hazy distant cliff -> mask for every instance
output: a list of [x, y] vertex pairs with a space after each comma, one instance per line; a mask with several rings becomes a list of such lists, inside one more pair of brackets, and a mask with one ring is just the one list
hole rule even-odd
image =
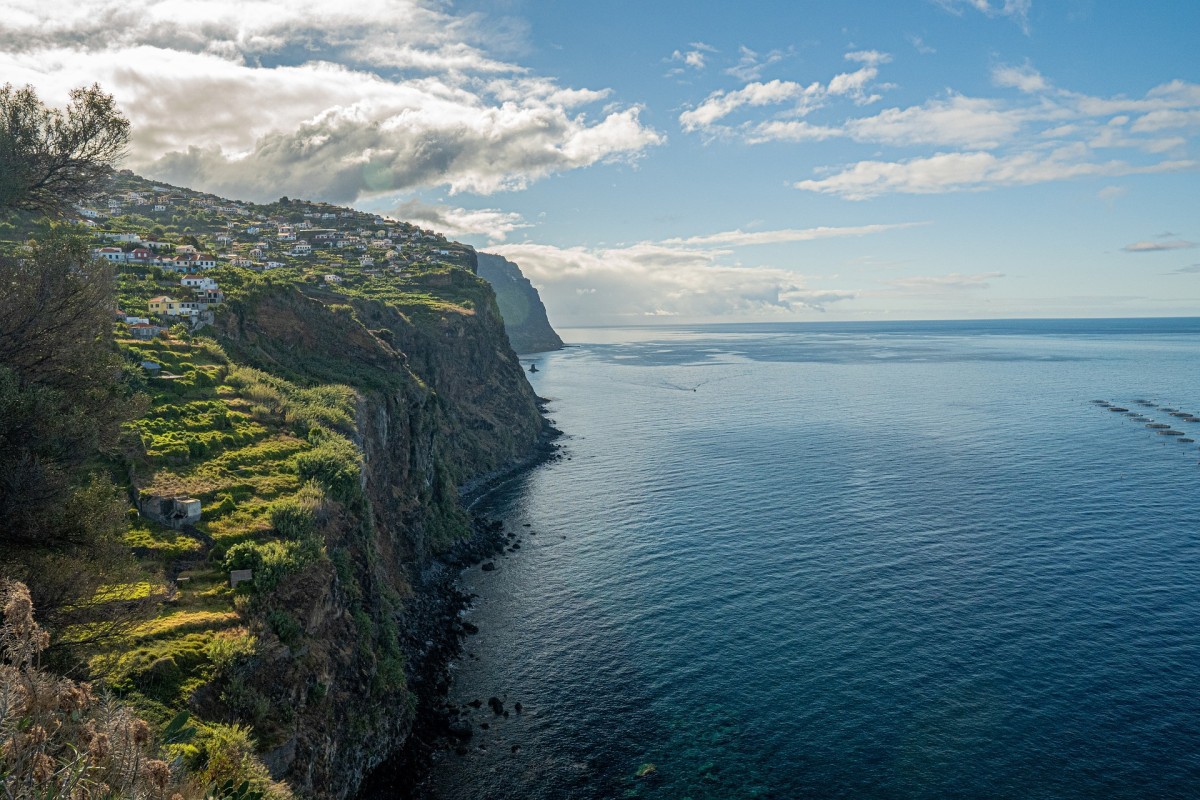
[[518, 354], [560, 349], [564, 343], [548, 322], [546, 310], [536, 290], [520, 271], [517, 265], [500, 256], [484, 253], [478, 253], [478, 274], [492, 285], [511, 345]]

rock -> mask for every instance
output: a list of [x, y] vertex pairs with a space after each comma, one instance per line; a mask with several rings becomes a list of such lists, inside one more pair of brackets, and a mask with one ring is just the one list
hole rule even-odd
[[523, 706], [519, 701], [514, 704], [514, 709], [516, 713], [521, 714], [523, 710]]
[[490, 729], [490, 724], [486, 722], [482, 722], [481, 724], [480, 722], [480, 728], [486, 730]]
[[516, 744], [511, 745], [511, 752], [515, 754], [516, 753], [520, 750], [520, 745]]
[[494, 696], [487, 701], [494, 714], [498, 716], [504, 713], [503, 702]]
[[482, 701], [478, 699], [475, 699], [466, 704], [476, 709], [480, 708], [483, 705]]
[[450, 736], [456, 739], [463, 740], [467, 740], [473, 736], [473, 729], [469, 722], [462, 720], [454, 720], [449, 723], [447, 730]]
[[496, 570], [496, 564], [490, 561], [484, 563], [481, 567], [481, 571], [488, 572]]
[[479, 628], [475, 625], [470, 622], [464, 621], [461, 624], [463, 631], [468, 635], [473, 635], [478, 634]]

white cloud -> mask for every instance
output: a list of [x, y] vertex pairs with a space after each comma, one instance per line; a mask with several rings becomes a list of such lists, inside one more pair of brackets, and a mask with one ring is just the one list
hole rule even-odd
[[488, 55], [485, 45], [520, 35], [475, 15], [453, 16], [432, 0], [377, 0], [339, 5], [313, 0], [191, 0], [97, 0], [83, 6], [58, 0], [13, 0], [0, 22], [0, 73], [15, 83], [32, 83], [52, 103], [87, 76], [111, 91], [134, 125], [130, 166], [162, 179], [238, 197], [268, 199], [285, 193], [347, 203], [365, 194], [433, 186], [480, 193], [519, 189], [551, 174], [603, 162], [633, 159], [665, 139], [640, 121], [640, 108], [614, 105], [589, 113], [584, 109], [608, 98], [609, 91], [569, 87]]
[[742, 246], [807, 241], [830, 238], [853, 237], [874, 234], [928, 224], [923, 222], [915, 223], [875, 224], [859, 226], [825, 226], [803, 229], [785, 229], [758, 231], [748, 231], [736, 230], [683, 238], [666, 239], [660, 244], [669, 245], [679, 245], [692, 247], [716, 245], [721, 246]]
[[490, 249], [517, 262], [556, 314], [577, 324], [608, 323], [648, 316], [671, 316], [698, 322], [727, 316], [787, 318], [798, 313], [824, 310], [827, 305], [856, 297], [856, 292], [846, 289], [819, 289], [809, 286], [808, 278], [793, 271], [770, 266], [748, 266], [729, 262], [736, 248], [878, 234], [928, 223], [923, 222], [755, 231], [734, 230], [612, 247], [560, 247], [531, 243], [501, 245]]
[[[714, 129], [717, 123], [742, 108], [773, 106], [791, 103], [790, 114], [802, 116], [824, 105], [829, 98], [848, 97], [860, 105], [878, 100], [878, 94], [867, 94], [867, 88], [878, 75], [877, 65], [891, 60], [888, 54], [875, 51], [857, 51], [846, 54], [846, 59], [866, 64], [853, 72], [836, 74], [825, 86], [816, 81], [806, 84], [776, 79], [768, 82], [754, 81], [736, 90], [718, 90], [711, 93], [695, 108], [686, 110], [679, 115], [679, 121], [684, 132], [725, 132]], [[758, 54], [743, 47], [743, 57], [747, 63], [729, 70], [730, 74], [742, 76], [757, 75], [757, 69], [752, 67]], [[756, 135], [758, 141], [765, 141], [761, 133]]]
[[1020, 127], [1024, 114], [1005, 110], [995, 101], [954, 95], [947, 100], [931, 100], [921, 106], [887, 109], [872, 117], [850, 120], [846, 125], [849, 134], [857, 140], [903, 146], [917, 144], [954, 145], [981, 148], [995, 147], [1013, 137]]
[[1028, 16], [1032, 6], [1032, 0], [1002, 0], [994, 4], [988, 0], [934, 0], [939, 6], [960, 16], [964, 7], [969, 7], [981, 12], [990, 17], [1006, 17], [1011, 19], [1019, 25], [1025, 33], [1029, 33]]
[[710, 320], [734, 315], [745, 317], [791, 317], [798, 313], [824, 310], [827, 305], [855, 297], [854, 291], [811, 289], [803, 276], [779, 268], [730, 266], [719, 263], [722, 251], [649, 243], [610, 248], [559, 247], [526, 243], [497, 246], [490, 250], [517, 262], [558, 318], [570, 320], [571, 324], [599, 324], [665, 316], [692, 321]]
[[801, 101], [819, 96], [822, 92], [819, 82], [805, 86], [798, 83], [776, 79], [766, 83], [753, 82], [738, 90], [713, 92], [696, 108], [680, 113], [679, 120], [684, 131], [691, 132], [708, 127], [744, 106], [760, 106], [773, 105], [794, 100]]
[[773, 120], [755, 125], [747, 130], [745, 136], [748, 143], [755, 144], [773, 141], [786, 142], [818, 141], [847, 135], [843, 129], [812, 124], [801, 120]]
[[479, 209], [468, 209], [441, 204], [427, 204], [415, 199], [400, 203], [385, 213], [393, 218], [405, 220], [434, 230], [452, 238], [468, 236], [485, 236], [490, 243], [502, 242], [515, 230], [532, 227], [519, 214], [491, 208]]
[[993, 69], [992, 76], [993, 82], [998, 86], [1009, 88], [1015, 88], [1026, 93], [1034, 93], [1047, 91], [1050, 87], [1049, 82], [1035, 69], [1028, 63], [1022, 66], [1001, 65]]
[[1173, 240], [1171, 241], [1141, 241], [1130, 244], [1122, 248], [1125, 252], [1136, 253], [1172, 251], [1186, 249], [1191, 249], [1197, 247], [1196, 243], [1190, 241], [1180, 240]]
[[1098, 193], [1098, 197], [1106, 202], [1111, 204], [1116, 200], [1128, 193], [1128, 188], [1114, 185], [1110, 185], [1102, 188]]
[[865, 64], [869, 66], [875, 66], [885, 63], [889, 63], [892, 59], [890, 54], [874, 50], [851, 51], [844, 55], [844, 59]]
[[[701, 71], [707, 66], [707, 54], [719, 52], [714, 47], [702, 42], [692, 42], [689, 50], [682, 50], [676, 49], [667, 61], [674, 62], [681, 62], [694, 70]], [[683, 70], [675, 70], [676, 74]]]
[[766, 67], [778, 62], [785, 58], [785, 53], [779, 50], [773, 50], [761, 57], [759, 53], [742, 45], [739, 49], [739, 59], [736, 65], [726, 69], [725, 73], [746, 82], [758, 80]]
[[1088, 176], [1116, 176], [1190, 170], [1200, 166], [1196, 161], [1173, 161], [1139, 166], [1122, 161], [1092, 162], [1083, 159], [1079, 148], [1065, 148], [1048, 153], [1028, 152], [999, 156], [984, 152], [944, 153], [897, 162], [862, 161], [824, 178], [800, 181], [794, 185], [797, 189], [836, 195], [853, 200], [861, 200], [887, 193], [925, 194], [1032, 184]]

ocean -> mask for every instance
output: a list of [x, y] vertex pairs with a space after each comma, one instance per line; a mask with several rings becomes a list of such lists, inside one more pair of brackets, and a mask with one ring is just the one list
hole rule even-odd
[[[465, 617], [479, 628], [454, 668], [453, 702], [480, 700], [466, 754], [443, 753], [429, 781], [430, 796], [450, 800], [564, 798], [1196, 798], [1200, 793], [1200, 449], [1200, 426], [1163, 409], [1200, 414], [1200, 319], [766, 325], [566, 330], [567, 350], [522, 358], [539, 366], [529, 378], [563, 432], [562, 458], [510, 480], [479, 508], [520, 535], [520, 548], [497, 559], [495, 572], [464, 571], [462, 586], [477, 595]], [[1161, 435], [1151, 422], [1169, 424], [1183, 436]], [[505, 716], [488, 707], [490, 696], [502, 700]]]

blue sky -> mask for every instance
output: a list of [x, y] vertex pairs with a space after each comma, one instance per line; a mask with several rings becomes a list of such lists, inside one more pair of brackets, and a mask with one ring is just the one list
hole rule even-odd
[[237, 197], [309, 196], [394, 213], [516, 260], [541, 290], [556, 324], [756, 320], [1188, 315], [1200, 312], [1200, 114], [1199, 3], [1043, 2], [1036, 0], [916, 0], [851, 4], [791, 2], [433, 2], [377, 0], [352, 5], [323, 2], [100, 0], [81, 9], [70, 3], [13, 0], [0, 26], [0, 72], [16, 83], [34, 83], [51, 102], [94, 78], [114, 92], [136, 126], [130, 166], [156, 177]]

